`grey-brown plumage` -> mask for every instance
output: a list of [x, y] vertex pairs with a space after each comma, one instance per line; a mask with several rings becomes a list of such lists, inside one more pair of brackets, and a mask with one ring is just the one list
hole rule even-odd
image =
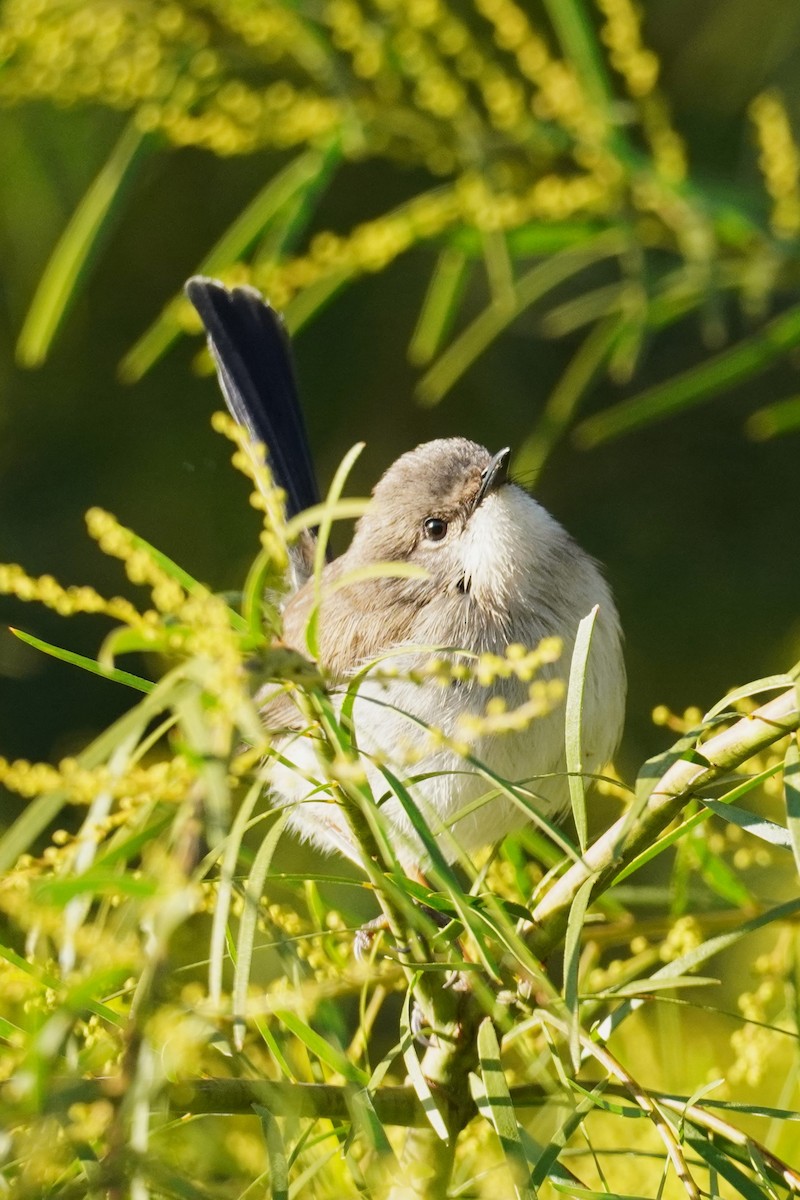
[[[534, 499], [507, 479], [508, 450], [492, 456], [485, 448], [461, 437], [429, 442], [401, 456], [383, 475], [347, 551], [323, 570], [319, 632], [319, 657], [334, 679], [347, 679], [376, 657], [389, 655], [400, 676], [387, 683], [366, 676], [352, 714], [364, 767], [400, 858], [408, 866], [425, 864], [423, 851], [403, 807], [388, 789], [379, 764], [390, 763], [397, 774], [414, 775], [409, 788], [448, 858], [471, 852], [530, 820], [530, 811], [490, 785], [491, 773], [527, 787], [532, 807], [552, 817], [568, 805], [564, 747], [564, 711], [561, 705], [517, 732], [480, 735], [470, 752], [489, 769], [489, 775], [467, 762], [447, 741], [461, 736], [461, 718], [482, 715], [491, 696], [501, 696], [510, 710], [528, 699], [528, 683], [509, 677], [484, 686], [473, 679], [443, 688], [409, 682], [407, 671], [430, 657], [430, 647], [503, 654], [512, 642], [533, 648], [545, 637], [558, 637], [564, 646], [559, 660], [542, 668], [543, 678], [567, 677], [577, 626], [596, 604], [599, 608], [584, 687], [583, 754], [586, 772], [598, 771], [616, 749], [624, 716], [625, 678], [618, 618], [611, 594], [596, 564]], [[272, 771], [274, 791], [293, 806], [291, 823], [304, 836], [326, 849], [334, 848], [358, 860], [344, 815], [326, 788], [312, 738], [288, 734], [279, 748], [284, 762]], [[288, 601], [284, 614], [286, 643], [304, 651], [306, 625], [318, 595], [311, 580]], [[422, 567], [424, 577], [377, 577], [341, 585], [350, 573], [386, 561]], [[446, 739], [426, 739], [426, 726], [442, 731]]]

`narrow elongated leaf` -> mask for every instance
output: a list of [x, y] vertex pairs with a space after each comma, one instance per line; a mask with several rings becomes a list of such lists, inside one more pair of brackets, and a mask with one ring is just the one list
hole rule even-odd
[[736, 1194], [746, 1200], [774, 1200], [774, 1195], [760, 1187], [756, 1182], [751, 1179], [713, 1142], [690, 1130], [687, 1135], [687, 1143], [703, 1160], [736, 1189]]
[[238, 1049], [242, 1047], [244, 1039], [247, 996], [259, 910], [265, 882], [273, 855], [288, 818], [288, 810], [284, 810], [277, 817], [273, 825], [260, 844], [245, 885], [243, 910], [240, 919], [232, 998], [234, 1018], [233, 1025], [233, 1040]]
[[295, 1013], [285, 1009], [276, 1010], [275, 1015], [291, 1033], [299, 1039], [311, 1053], [325, 1063], [349, 1082], [365, 1088], [369, 1078], [368, 1074], [347, 1059], [344, 1054], [314, 1030]]
[[[164, 677], [158, 686], [98, 737], [79, 756], [80, 765], [90, 769], [97, 766], [111, 756], [118, 745], [127, 738], [140, 736], [151, 720], [155, 718], [172, 699], [176, 688], [181, 686], [182, 667]], [[0, 872], [8, 870], [20, 855], [30, 847], [67, 803], [67, 792], [56, 790], [39, 796], [28, 804], [23, 813], [0, 838]]]
[[590, 877], [580, 887], [571, 906], [565, 940], [564, 987], [564, 1000], [569, 1011], [570, 1023], [570, 1054], [576, 1071], [580, 1064], [580, 1011], [578, 987], [579, 983], [578, 974], [581, 949], [581, 935], [595, 877]]
[[707, 808], [727, 822], [734, 824], [761, 840], [770, 844], [791, 848], [792, 842], [789, 830], [771, 821], [733, 805], [699, 796], [699, 801]]
[[[10, 947], [0, 945], [0, 957], [22, 971], [37, 983], [43, 989], [47, 988], [57, 993], [61, 990], [62, 984], [60, 979], [24, 958]], [[82, 1006], [112, 1025], [122, 1028], [126, 1025], [126, 1019], [107, 1005], [92, 998], [85, 997]], [[80, 987], [86, 986], [90, 988], [95, 985], [94, 979], [81, 981]], [[124, 975], [115, 975], [117, 985]]]
[[750, 437], [757, 441], [763, 441], [782, 434], [795, 431], [800, 425], [800, 396], [795, 395], [759, 408], [748, 418], [745, 428]]
[[570, 427], [580, 404], [616, 346], [620, 329], [620, 316], [615, 313], [607, 319], [598, 321], [584, 339], [567, 365], [544, 405], [534, 430], [514, 453], [514, 470], [519, 477], [534, 483], [552, 451]]
[[[686, 883], [688, 892], [688, 878], [691, 867], [696, 867], [707, 886], [720, 897], [735, 907], [749, 907], [753, 902], [753, 897], [743, 881], [740, 873], [720, 855], [712, 850], [707, 840], [696, 838], [682, 844], [682, 848], [690, 852], [690, 856], [686, 860], [687, 873]], [[682, 910], [675, 896], [672, 910], [675, 915]]]
[[270, 1168], [270, 1195], [273, 1200], [288, 1200], [289, 1192], [289, 1182], [288, 1161], [279, 1124], [272, 1112], [255, 1103], [252, 1107], [260, 1120], [265, 1141]]
[[790, 742], [784, 761], [784, 789], [788, 830], [791, 846], [798, 872], [800, 873], [800, 749], [796, 735]]
[[124, 685], [146, 693], [151, 692], [154, 686], [152, 682], [128, 672], [102, 665], [98, 661], [54, 645], [16, 628], [9, 627], [9, 631], [20, 640], [34, 648], [52, 657], [101, 677]]
[[443, 855], [435, 838], [409, 791], [398, 778], [386, 767], [380, 764], [379, 769], [388, 783], [424, 847], [432, 865], [432, 876], [445, 887], [461, 920], [472, 935], [483, 966], [495, 978], [500, 979], [500, 968], [475, 917], [480, 915], [473, 910], [463, 892], [456, 875]]
[[709, 710], [703, 718], [704, 722], [708, 722], [720, 714], [729, 711], [737, 701], [768, 691], [779, 690], [793, 686], [795, 681], [792, 675], [787, 673], [780, 673], [751, 682], [728, 693]]
[[243, 837], [254, 808], [263, 790], [261, 782], [257, 781], [250, 789], [241, 803], [230, 830], [224, 840], [224, 846], [209, 946], [209, 973], [208, 980], [209, 1000], [215, 1007], [221, 1003], [227, 925], [233, 891], [234, 878]]
[[623, 235], [614, 230], [602, 233], [554, 255], [519, 278], [515, 284], [515, 302], [513, 306], [491, 304], [454, 339], [417, 385], [417, 395], [421, 404], [428, 406], [438, 403], [465, 371], [511, 322], [518, 315], [549, 291], [600, 259], [620, 253], [625, 244]]
[[560, 1155], [573, 1135], [582, 1123], [586, 1115], [598, 1106], [598, 1099], [605, 1085], [602, 1081], [591, 1094], [578, 1087], [581, 1098], [559, 1123], [546, 1146], [539, 1145], [523, 1127], [521, 1131], [523, 1144], [527, 1149], [528, 1160], [535, 1163], [532, 1175], [533, 1187], [538, 1187], [546, 1181], [557, 1187], [559, 1183], [567, 1187], [574, 1185], [581, 1186], [581, 1181], [566, 1167], [558, 1161]]
[[86, 274], [91, 258], [96, 251], [102, 235], [107, 232], [113, 218], [117, 215], [124, 190], [142, 159], [143, 148], [154, 143], [131, 122], [124, 131], [107, 161], [87, 191], [58, 242], [42, 275], [17, 343], [17, 358], [25, 367], [38, 367], [44, 362], [57, 332]]
[[446, 1142], [449, 1138], [449, 1132], [423, 1073], [414, 1046], [414, 1037], [411, 1029], [410, 1008], [412, 1002], [413, 986], [407, 990], [403, 1005], [400, 1022], [401, 1038], [401, 1050], [410, 1081], [430, 1123], [434, 1131], [441, 1140]]
[[[127, 531], [134, 545], [148, 555], [158, 567], [162, 571], [171, 579], [178, 583], [189, 595], [196, 596], [208, 595], [209, 589], [166, 555], [133, 531]], [[238, 632], [246, 633], [248, 628], [245, 620], [236, 610], [228, 606], [228, 614], [232, 625]]]
[[545, 0], [545, 8], [565, 55], [570, 60], [590, 99], [600, 112], [605, 111], [613, 96], [608, 78], [607, 69], [600, 50], [597, 36], [583, 0]]
[[[615, 878], [613, 886], [615, 887], [627, 877], [637, 871], [648, 862], [682, 839], [700, 824], [709, 819], [713, 815], [710, 809], [702, 809], [659, 839], [629, 863]], [[719, 803], [727, 803], [746, 794], [783, 769], [781, 763], [772, 766], [745, 781], [719, 799]]]
[[348, 1095], [348, 1107], [353, 1123], [354, 1130], [360, 1134], [370, 1149], [385, 1158], [392, 1158], [394, 1167], [397, 1166], [389, 1139], [375, 1109], [370, 1092], [365, 1088], [352, 1088]]
[[[746, 936], [772, 924], [791, 919], [800, 911], [800, 899], [792, 899], [740, 924], [736, 929], [708, 939], [696, 947], [655, 971], [652, 979], [677, 978], [691, 971], [717, 954], [733, 946]], [[643, 1000], [631, 999], [603, 1019], [596, 1027], [596, 1034], [606, 1043], [611, 1035], [630, 1014], [641, 1006]]]
[[585, 853], [587, 842], [587, 832], [582, 729], [585, 682], [592, 636], [599, 608], [596, 604], [588, 615], [580, 621], [575, 640], [571, 662], [565, 710], [565, 749], [571, 805], [581, 852]]
[[727, 350], [674, 377], [585, 420], [576, 430], [575, 437], [579, 445], [589, 448], [697, 404], [764, 371], [800, 342], [800, 306], [795, 306], [761, 327], [760, 331]]
[[666, 979], [652, 977], [627, 981], [602, 992], [592, 992], [586, 999], [593, 999], [599, 997], [622, 997], [648, 995], [665, 990], [703, 987], [711, 985], [719, 986], [720, 982], [717, 978], [688, 975]]
[[521, 1200], [535, 1200], [536, 1192], [532, 1185], [530, 1167], [528, 1163], [504, 1072], [501, 1065], [499, 1043], [490, 1018], [486, 1017], [481, 1023], [478, 1032], [477, 1044], [480, 1067], [480, 1077], [472, 1076], [470, 1082], [472, 1094], [478, 1108], [492, 1125], [499, 1139], [513, 1182], [515, 1195]]
[[467, 279], [468, 261], [463, 251], [456, 246], [448, 246], [440, 254], [433, 271], [408, 351], [409, 361], [418, 367], [427, 364], [437, 352], [450, 330]]
[[325, 565], [331, 529], [333, 524], [336, 505], [340, 502], [341, 494], [353, 465], [366, 444], [361, 442], [355, 444], [347, 453], [337, 469], [323, 504], [315, 547], [313, 572], [315, 596], [315, 602], [307, 622], [305, 634], [306, 647], [313, 660], [318, 658], [319, 650], [317, 641], [320, 604], [323, 596], [322, 573]]
[[36, 886], [34, 895], [37, 902], [62, 907], [77, 896], [86, 895], [129, 896], [144, 900], [156, 894], [159, 887], [155, 880], [136, 876], [132, 874], [123, 874], [95, 867], [76, 876], [44, 879]]
[[64, 806], [67, 800], [66, 791], [55, 791], [40, 795], [30, 802], [20, 816], [0, 838], [0, 872], [5, 872], [13, 865], [21, 854], [29, 850], [36, 840], [52, 822]]
[[356, 273], [354, 267], [342, 269], [325, 276], [296, 295], [285, 308], [283, 314], [287, 329], [291, 335], [295, 334], [315, 317], [354, 277]]
[[[334, 150], [323, 151], [316, 147], [303, 152], [272, 178], [228, 228], [192, 274], [213, 276], [223, 271], [244, 255], [274, 219], [304, 191], [318, 187], [321, 179], [327, 178], [326, 171], [333, 161]], [[181, 314], [186, 303], [181, 296], [176, 296], [167, 305], [161, 315], [138, 340], [125, 356], [120, 366], [120, 374], [125, 381], [134, 382], [143, 376], [159, 359], [182, 332]]]

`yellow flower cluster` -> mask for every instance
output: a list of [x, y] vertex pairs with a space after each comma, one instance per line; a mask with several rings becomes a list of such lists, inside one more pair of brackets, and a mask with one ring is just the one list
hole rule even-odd
[[154, 614], [141, 614], [130, 601], [120, 597], [105, 599], [90, 586], [77, 586], [63, 587], [50, 574], [32, 578], [18, 564], [0, 564], [0, 593], [15, 596], [22, 601], [36, 601], [65, 616], [81, 613], [102, 614], [124, 623], [146, 635], [153, 630]]
[[[338, 100], [278, 79], [258, 89], [231, 75], [227, 61], [210, 46], [213, 25], [189, 5], [130, 0], [100, 0], [75, 8], [55, 0], [13, 0], [5, 6], [0, 31], [0, 58], [6, 65], [0, 76], [0, 102], [10, 103], [39, 98], [53, 99], [64, 106], [92, 100], [135, 113], [138, 127], [145, 132], [160, 130], [177, 145], [198, 145], [222, 155], [248, 153], [265, 145], [292, 146], [338, 129], [344, 109]], [[225, 24], [233, 23], [269, 61], [297, 43], [300, 22], [279, 5], [269, 6], [259, 21], [237, 18], [238, 4], [216, 4], [217, 14]]]
[[65, 758], [56, 767], [43, 763], [32, 763], [25, 760], [8, 761], [0, 756], [0, 784], [26, 798], [53, 792], [64, 792], [68, 803], [88, 806], [100, 795], [105, 793], [128, 805], [142, 799], [158, 800], [169, 803], [177, 803], [184, 799], [196, 776], [195, 771], [183, 756], [178, 756], [148, 765], [131, 765], [120, 775], [104, 765], [96, 768], [84, 768], [76, 758]]
[[132, 583], [150, 587], [154, 606], [163, 614], [179, 615], [186, 601], [186, 594], [183, 589], [158, 563], [153, 551], [143, 543], [128, 529], [120, 525], [112, 515], [96, 507], [86, 513], [86, 523], [89, 534], [96, 541], [103, 552], [122, 561], [127, 575]]
[[[759, 981], [754, 990], [741, 992], [737, 1005], [748, 1023], [731, 1035], [731, 1044], [736, 1056], [729, 1073], [730, 1082], [744, 1081], [751, 1087], [757, 1086], [769, 1070], [775, 1055], [780, 1052], [786, 1040], [780, 1030], [794, 1034], [796, 1027], [794, 1008], [794, 976], [796, 968], [796, 935], [792, 927], [785, 927], [779, 932], [771, 951], [758, 956], [752, 968]], [[772, 1024], [774, 1029], [764, 1027]]]
[[697, 948], [704, 940], [702, 928], [693, 916], [682, 916], [675, 921], [666, 937], [661, 944], [659, 954], [662, 961], [671, 962]]
[[[264, 261], [240, 271], [281, 307], [308, 288], [383, 269], [417, 243], [460, 227], [484, 233], [516, 230], [530, 224], [609, 215], [632, 202], [662, 234], [653, 239], [696, 258], [707, 251], [708, 233], [674, 187], [686, 174], [685, 150], [657, 88], [658, 60], [642, 43], [639, 15], [631, 0], [598, 0], [604, 19], [601, 35], [635, 105], [631, 120], [638, 121], [651, 148], [654, 172], [636, 167], [616, 150], [608, 103], [592, 91], [566, 56], [560, 56], [517, 0], [478, 0], [468, 14], [448, 0], [324, 0], [311, 15], [284, 0], [245, 4], [235, 0], [99, 0], [77, 7], [62, 0], [9, 0], [0, 17], [0, 104], [47, 97], [63, 105], [92, 101], [130, 111], [139, 130], [162, 132], [173, 144], [201, 146], [221, 155], [250, 153], [260, 148], [323, 144], [349, 158], [390, 157], [447, 178], [447, 185], [347, 232], [318, 233], [304, 252], [287, 262]], [[780, 228], [791, 225], [789, 197], [775, 204]]]
[[[411, 682], [422, 684], [432, 681], [443, 687], [448, 687], [452, 683], [473, 679], [483, 686], [490, 686], [499, 679], [516, 678], [523, 682], [530, 682], [542, 667], [558, 661], [563, 646], [559, 638], [545, 638], [534, 648], [530, 650], [518, 643], [509, 644], [504, 655], [484, 653], [473, 659], [434, 656], [404, 674]], [[394, 678], [403, 673], [399, 666], [389, 666], [383, 669], [384, 678]]]
[[494, 40], [499, 49], [513, 54], [520, 76], [535, 86], [536, 93], [531, 103], [531, 111], [539, 120], [557, 122], [572, 133], [582, 145], [597, 148], [605, 130], [605, 118], [588, 100], [579, 78], [570, 64], [553, 56], [544, 38], [532, 28], [527, 13], [512, 0], [476, 0], [476, 9], [493, 27]]
[[659, 65], [657, 57], [642, 45], [640, 18], [631, 0], [597, 0], [597, 4], [605, 19], [601, 32], [601, 38], [608, 48], [611, 65], [623, 78], [631, 96], [638, 99], [650, 94], [654, 89], [658, 77]]
[[213, 428], [234, 443], [238, 449], [232, 458], [232, 464], [256, 486], [250, 498], [251, 505], [263, 514], [263, 525], [260, 538], [263, 549], [269, 557], [275, 577], [281, 577], [290, 564], [286, 535], [285, 492], [277, 486], [266, 463], [263, 446], [253, 445], [246, 431], [226, 413], [216, 412], [212, 419]]
[[614, 192], [609, 179], [599, 174], [581, 173], [567, 177], [553, 172], [544, 174], [522, 192], [493, 189], [481, 175], [467, 172], [451, 185], [429, 192], [379, 218], [357, 226], [348, 236], [325, 231], [313, 237], [308, 253], [283, 263], [268, 263], [251, 272], [242, 264], [237, 265], [237, 274], [257, 286], [277, 308], [284, 308], [296, 293], [329, 278], [379, 272], [418, 242], [434, 238], [460, 225], [484, 232], [509, 232], [535, 220], [565, 220], [580, 213], [605, 213], [613, 202]]
[[524, 731], [536, 720], [550, 713], [564, 698], [565, 688], [562, 680], [536, 681], [529, 685], [527, 701], [510, 710], [502, 697], [493, 697], [487, 704], [485, 714], [462, 714], [457, 721], [458, 732], [465, 738], [468, 745], [472, 745], [482, 737]]
[[800, 150], [793, 136], [787, 112], [782, 100], [773, 92], [760, 94], [750, 105], [750, 115], [754, 123], [759, 150], [759, 162], [767, 191], [773, 202], [772, 227], [778, 236], [795, 237], [800, 231]]
[[[95, 507], [86, 514], [89, 531], [104, 552], [121, 560], [131, 581], [149, 587], [157, 613], [148, 614], [146, 625], [148, 639], [161, 650], [201, 660], [204, 685], [231, 713], [239, 710], [247, 690], [245, 669], [239, 635], [231, 626], [230, 612], [224, 600], [198, 584], [188, 593], [161, 563], [159, 555], [131, 531], [120, 525], [112, 515]], [[284, 555], [275, 571], [281, 574], [288, 559], [277, 534], [273, 543]]]

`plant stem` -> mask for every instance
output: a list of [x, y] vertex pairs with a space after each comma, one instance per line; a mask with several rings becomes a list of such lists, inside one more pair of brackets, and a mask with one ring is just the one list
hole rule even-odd
[[744, 763], [754, 755], [800, 727], [800, 708], [796, 689], [790, 689], [700, 745], [693, 759], [683, 757], [674, 762], [655, 786], [642, 813], [632, 824], [627, 814], [621, 818], [588, 849], [582, 860], [572, 865], [562, 878], [556, 881], [536, 907], [524, 931], [532, 951], [540, 958], [546, 957], [563, 939], [572, 902], [583, 883], [592, 876], [596, 877], [593, 893], [595, 898], [608, 889], [620, 867], [637, 855], [665, 829], [689, 800], [702, 788]]

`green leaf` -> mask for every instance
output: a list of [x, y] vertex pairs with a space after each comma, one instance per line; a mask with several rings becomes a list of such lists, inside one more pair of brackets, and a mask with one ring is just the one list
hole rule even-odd
[[37, 839], [52, 822], [66, 803], [66, 792], [61, 790], [40, 795], [30, 802], [20, 816], [0, 838], [0, 873], [10, 869], [21, 855], [30, 849]]
[[414, 1037], [411, 1030], [410, 1011], [414, 983], [405, 994], [400, 1020], [401, 1042], [401, 1050], [411, 1084], [432, 1128], [442, 1142], [447, 1142], [450, 1136], [449, 1132], [423, 1073], [414, 1048]]
[[486, 1016], [479, 1026], [477, 1044], [480, 1067], [480, 1078], [472, 1074], [470, 1081], [471, 1092], [479, 1110], [490, 1122], [498, 1136], [509, 1171], [512, 1177], [515, 1195], [521, 1200], [535, 1200], [536, 1192], [532, 1185], [530, 1168], [520, 1136], [520, 1132], [500, 1058], [500, 1048], [494, 1027], [490, 1018]]
[[[78, 760], [81, 766], [90, 769], [99, 765], [107, 759], [121, 742], [130, 737], [139, 737], [148, 724], [166, 707], [181, 677], [179, 669], [164, 677], [156, 688], [108, 728], [81, 753]], [[39, 796], [29, 804], [20, 816], [0, 838], [0, 872], [8, 870], [22, 853], [28, 850], [67, 803], [67, 793], [62, 789]]]
[[[140, 536], [129, 530], [127, 532], [136, 548], [142, 550], [157, 566], [164, 573], [181, 587], [188, 595], [201, 597], [208, 594], [209, 589], [166, 555]], [[229, 618], [233, 627], [238, 633], [248, 633], [248, 626], [242, 615], [228, 605]]]
[[440, 254], [431, 276], [421, 312], [408, 349], [408, 359], [415, 366], [425, 365], [432, 359], [447, 336], [454, 320], [467, 278], [469, 267], [468, 259], [462, 250], [455, 246], [447, 246]]
[[797, 869], [800, 874], [800, 751], [797, 734], [791, 739], [784, 761], [784, 790], [789, 838]]
[[484, 968], [496, 979], [501, 979], [499, 966], [476, 919], [481, 914], [472, 908], [465, 895], [452, 868], [443, 855], [436, 839], [409, 791], [401, 781], [384, 764], [376, 764], [397, 798], [415, 833], [420, 840], [431, 863], [430, 876], [446, 889], [460, 919], [471, 933]]
[[[688, 834], [700, 824], [708, 820], [712, 816], [711, 809], [702, 809], [657, 840], [654, 844], [643, 851], [621, 870], [614, 880], [612, 886], [616, 887], [621, 882]], [[781, 763], [772, 766], [745, 781], [720, 798], [720, 803], [727, 803], [746, 794], [782, 770]]]
[[587, 995], [586, 999], [645, 996], [664, 990], [704, 987], [712, 985], [719, 986], [721, 981], [715, 978], [689, 975], [665, 979], [653, 977], [629, 980], [604, 990]]
[[366, 443], [358, 442], [350, 449], [339, 464], [326, 496], [321, 515], [315, 548], [313, 573], [315, 600], [306, 628], [306, 647], [311, 658], [315, 660], [320, 656], [317, 641], [318, 612], [323, 595], [323, 586], [322, 577], [325, 564], [331, 530], [335, 514], [335, 507], [339, 502], [348, 476], [356, 460], [363, 450]]
[[354, 266], [333, 272], [307, 287], [293, 298], [282, 313], [288, 330], [293, 336], [310, 321], [351, 281], [356, 272]]
[[260, 1105], [253, 1103], [253, 1109], [260, 1119], [266, 1145], [270, 1171], [270, 1195], [273, 1200], [289, 1200], [289, 1179], [288, 1162], [279, 1124], [272, 1113]]
[[96, 866], [80, 875], [45, 879], [35, 886], [34, 895], [36, 902], [62, 907], [75, 897], [81, 895], [129, 896], [139, 899], [148, 899], [157, 893], [158, 885], [155, 880], [112, 871], [106, 868], [101, 869]]
[[233, 1043], [239, 1048], [243, 1045], [245, 1029], [245, 1014], [257, 923], [264, 886], [275, 849], [282, 834], [288, 817], [288, 810], [284, 810], [278, 814], [275, 822], [260, 844], [244, 887], [244, 904], [239, 924], [232, 999], [234, 1017], [233, 1022]]
[[581, 402], [599, 374], [617, 344], [620, 332], [620, 317], [615, 313], [604, 320], [598, 321], [578, 347], [546, 401], [533, 431], [514, 453], [514, 471], [520, 478], [535, 481], [552, 451], [570, 426]]
[[736, 1194], [747, 1200], [774, 1200], [774, 1196], [764, 1190], [740, 1170], [722, 1150], [710, 1140], [702, 1136], [699, 1132], [695, 1133], [690, 1129], [687, 1133], [686, 1141], [703, 1160], [736, 1189]]
[[800, 342], [800, 304], [790, 309], [763, 326], [760, 331], [727, 350], [672, 378], [585, 420], [576, 430], [575, 437], [580, 447], [589, 448], [692, 406], [763, 372]]
[[565, 711], [565, 748], [570, 798], [581, 854], [585, 853], [587, 844], [587, 825], [582, 736], [583, 708], [585, 681], [592, 636], [600, 605], [595, 605], [588, 615], [580, 621], [576, 635], [571, 661]]
[[800, 424], [800, 396], [792, 396], [762, 407], [754, 412], [748, 419], [745, 426], [746, 431], [753, 440], [763, 441], [782, 434], [796, 431]]
[[254, 808], [263, 791], [263, 783], [258, 779], [249, 789], [239, 807], [229, 832], [216, 850], [224, 846], [209, 944], [209, 968], [208, 983], [209, 1001], [217, 1009], [221, 1004], [226, 943], [226, 934], [235, 876], [242, 841]]
[[348, 1082], [363, 1087], [368, 1083], [369, 1075], [354, 1064], [348, 1058], [314, 1030], [296, 1014], [286, 1009], [275, 1009], [275, 1015], [291, 1033], [299, 1039], [311, 1053], [325, 1063]]
[[[656, 980], [681, 977], [709, 959], [735, 945], [745, 937], [771, 925], [794, 918], [800, 911], [800, 899], [795, 898], [743, 922], [734, 930], [708, 939], [683, 955], [659, 968], [651, 978]], [[612, 1034], [630, 1014], [641, 1006], [643, 1000], [633, 999], [626, 1002], [599, 1022], [595, 1032], [606, 1043]]]
[[783, 689], [794, 686], [795, 680], [791, 674], [785, 673], [780, 673], [751, 682], [728, 693], [709, 710], [702, 719], [706, 724], [721, 714], [730, 711], [736, 702], [769, 691]]
[[[323, 151], [315, 147], [300, 154], [272, 178], [224, 233], [193, 273], [213, 276], [223, 271], [244, 255], [274, 219], [304, 191], [317, 188], [332, 166], [335, 153], [333, 148]], [[127, 382], [134, 382], [147, 373], [183, 331], [182, 316], [186, 303], [180, 294], [169, 302], [160, 316], [146, 331], [124, 357], [120, 366], [121, 377]]]
[[707, 808], [720, 818], [741, 828], [761, 840], [770, 844], [790, 848], [792, 844], [790, 832], [783, 827], [758, 815], [730, 804], [698, 796], [697, 799]]
[[17, 359], [25, 367], [38, 367], [44, 362], [57, 332], [89, 268], [91, 259], [97, 250], [101, 239], [118, 213], [123, 194], [143, 156], [142, 151], [154, 143], [131, 122], [125, 129], [107, 161], [85, 194], [60, 238], [42, 274], [17, 343]]
[[598, 38], [591, 20], [586, 11], [583, 0], [545, 0], [544, 6], [562, 49], [574, 68], [591, 101], [604, 114], [613, 96]]
[[572, 1136], [582, 1124], [586, 1115], [598, 1106], [600, 1094], [605, 1086], [605, 1082], [601, 1081], [591, 1093], [578, 1089], [581, 1094], [579, 1101], [557, 1124], [556, 1129], [546, 1146], [539, 1145], [523, 1127], [521, 1131], [523, 1144], [529, 1147], [527, 1153], [528, 1160], [535, 1162], [532, 1180], [534, 1186], [538, 1187], [546, 1181], [555, 1186], [561, 1185], [570, 1188], [582, 1182], [557, 1160]]
[[154, 686], [152, 682], [125, 671], [101, 665], [98, 661], [54, 645], [16, 628], [9, 627], [9, 631], [20, 640], [38, 650], [61, 661], [80, 668], [88, 672], [146, 693], [151, 692]]
[[570, 908], [565, 940], [564, 983], [564, 1000], [569, 1011], [570, 1023], [570, 1053], [576, 1071], [580, 1064], [580, 1027], [579, 980], [578, 976], [581, 950], [581, 938], [585, 917], [595, 880], [594, 876], [590, 876], [581, 886], [577, 892]]
[[601, 259], [619, 254], [625, 247], [625, 236], [617, 230], [608, 230], [590, 237], [583, 243], [571, 246], [534, 267], [515, 282], [514, 289], [515, 301], [513, 306], [502, 306], [492, 303], [456, 337], [420, 381], [416, 389], [420, 404], [431, 406], [439, 402], [466, 370], [519, 314], [555, 287]]
[[353, 1124], [353, 1132], [359, 1134], [370, 1150], [392, 1161], [392, 1169], [398, 1169], [398, 1165], [385, 1129], [375, 1109], [370, 1091], [366, 1088], [353, 1088], [347, 1095], [348, 1108]]
[[[0, 945], [0, 957], [15, 966], [35, 981], [43, 989], [49, 989], [59, 994], [64, 986], [60, 979], [24, 958], [10, 947]], [[110, 1024], [120, 1028], [125, 1028], [127, 1019], [104, 1003], [82, 995], [81, 1005]], [[94, 979], [82, 980], [75, 991], [76, 995], [80, 994], [84, 984], [90, 987], [94, 986]], [[121, 975], [118, 971], [113, 977], [118, 980], [126, 975], [124, 970]]]
[[[689, 847], [694, 858], [696, 867], [705, 883], [719, 896], [735, 907], [749, 907], [753, 902], [753, 897], [742, 881], [740, 874], [719, 855], [712, 851], [707, 841], [699, 838], [694, 838], [683, 845]], [[680, 911], [674, 907], [675, 912]]]

